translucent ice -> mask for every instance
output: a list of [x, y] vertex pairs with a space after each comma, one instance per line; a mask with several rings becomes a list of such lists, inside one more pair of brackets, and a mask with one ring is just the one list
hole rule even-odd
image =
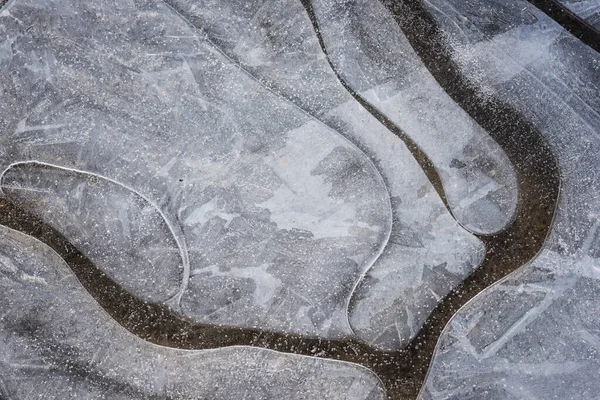
[[0, 226], [0, 340], [2, 347], [0, 354], [0, 397], [8, 399], [178, 399], [283, 399], [385, 399], [385, 393], [377, 377], [366, 369], [353, 364], [289, 354], [249, 347], [232, 347], [212, 350], [190, 351], [157, 346], [137, 338], [115, 322], [82, 287], [64, 261], [52, 250], [40, 242], [16, 231]]
[[450, 209], [458, 221], [475, 233], [491, 234], [500, 231], [513, 221], [518, 198], [518, 192], [515, 172], [510, 161], [500, 146], [464, 111], [450, 98], [429, 73], [390, 14], [380, 2], [369, 0], [348, 0], [344, 1], [312, 0], [312, 4], [323, 40], [333, 66], [347, 85], [379, 110], [416, 142], [429, 158], [440, 177]]
[[299, 0], [252, 2], [235, 0], [199, 2], [186, 0], [168, 0], [170, 5], [202, 32], [224, 52], [260, 81], [345, 136], [360, 148], [372, 159], [385, 181], [391, 200], [393, 218], [390, 237], [386, 247], [354, 291], [349, 317], [351, 327], [358, 337], [380, 348], [397, 349], [404, 347], [415, 335], [439, 300], [457, 285], [477, 267], [483, 256], [483, 244], [454, 221], [424, 173], [401, 139], [393, 134], [355, 100], [340, 83], [322, 51], [308, 14]]
[[470, 2], [431, 0], [426, 7], [446, 32], [453, 59], [465, 77], [485, 95], [500, 99], [519, 111], [536, 126], [552, 147], [558, 159], [561, 178], [561, 192], [551, 233], [541, 253], [530, 263], [508, 278], [481, 293], [454, 316], [442, 335], [421, 398], [434, 399], [496, 398], [533, 399], [561, 398], [576, 399], [595, 398], [600, 391], [597, 374], [600, 365], [598, 303], [600, 292], [600, 243], [598, 233], [600, 210], [598, 169], [600, 165], [600, 55], [563, 30], [560, 26], [526, 2], [519, 1], [509, 4], [500, 1]]
[[[161, 1], [87, 3], [78, 1], [42, 2], [24, 0], [7, 4], [0, 13], [4, 38], [10, 44], [0, 82], [8, 108], [2, 110], [3, 132], [1, 151], [5, 168], [12, 162], [33, 161], [51, 164], [57, 168], [32, 168], [33, 162], [8, 171], [4, 181], [20, 181], [21, 188], [6, 188], [6, 193], [78, 245], [100, 267], [134, 293], [163, 301], [180, 291], [169, 305], [199, 322], [260, 328], [327, 337], [350, 335], [346, 307], [355, 284], [382, 251], [390, 234], [392, 217], [388, 190], [374, 164], [361, 150], [338, 133], [254, 79]], [[141, 241], [148, 241], [149, 250], [136, 248]], [[163, 255], [153, 257], [160, 244], [165, 247]], [[136, 273], [147, 266], [148, 275]]]
[[1, 188], [6, 197], [23, 208], [34, 212], [51, 226], [57, 229], [98, 267], [136, 296], [152, 301], [165, 302], [179, 293], [184, 274], [183, 268], [187, 255], [184, 248], [178, 245], [175, 234], [167, 224], [161, 213], [146, 199], [130, 189], [95, 175], [34, 162], [26, 162], [13, 165], [2, 174]]

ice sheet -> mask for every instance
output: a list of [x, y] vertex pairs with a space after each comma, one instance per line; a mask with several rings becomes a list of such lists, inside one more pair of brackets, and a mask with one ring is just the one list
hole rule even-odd
[[344, 1], [315, 0], [311, 1], [323, 41], [333, 66], [347, 85], [379, 110], [408, 135], [425, 153], [439, 174], [449, 206], [456, 219], [474, 233], [492, 234], [502, 230], [512, 222], [518, 200], [518, 191], [515, 173], [510, 161], [500, 146], [464, 111], [445, 92], [427, 70], [390, 14], [380, 2], [367, 0], [348, 0]]
[[377, 377], [366, 369], [353, 364], [289, 354], [249, 347], [235, 347], [198, 351], [174, 349], [151, 344], [136, 337], [115, 322], [83, 288], [65, 262], [53, 251], [42, 243], [19, 232], [0, 226], [0, 340], [2, 347], [0, 354], [0, 397], [8, 399], [226, 399], [236, 398], [243, 399], [385, 399], [385, 393]]
[[383, 177], [391, 199], [393, 221], [391, 235], [383, 252], [356, 287], [352, 298], [349, 318], [354, 334], [359, 338], [382, 349], [401, 349], [413, 338], [439, 300], [471, 273], [483, 259], [483, 244], [459, 226], [453, 219], [420, 167], [402, 140], [391, 132], [354, 99], [338, 80], [321, 49], [308, 13], [300, 1], [293, 0], [254, 2], [232, 0], [199, 2], [184, 0], [169, 0], [168, 3], [229, 56], [260, 81], [348, 138], [369, 156]]
[[[83, 248], [85, 255], [137, 295], [161, 301], [173, 297], [174, 285], [180, 289], [177, 297], [169, 305], [199, 322], [266, 329], [329, 338], [349, 335], [346, 306], [356, 282], [380, 254], [390, 234], [392, 220], [389, 193], [373, 162], [350, 141], [249, 75], [167, 5], [159, 1], [83, 3], [78, 1], [44, 2], [25, 1], [11, 2], [1, 10], [4, 42], [11, 44], [2, 55], [2, 91], [2, 162], [5, 167], [14, 162], [33, 161], [51, 164], [59, 169], [39, 171], [43, 176], [26, 180], [23, 190], [5, 190], [6, 194]], [[174, 258], [164, 263], [157, 257], [152, 261], [160, 267], [153, 273], [148, 254], [128, 238], [128, 227], [159, 243], [170, 243], [163, 256]], [[77, 200], [89, 177], [103, 181], [82, 201]], [[143, 277], [136, 271], [148, 267], [150, 272], [141, 279], [154, 282], [153, 293], [133, 281]], [[147, 201], [135, 212], [129, 204], [134, 197]], [[37, 175], [24, 164], [18, 169], [26, 175]], [[168, 274], [157, 280], [161, 270]], [[138, 218], [135, 213], [152, 213]]]
[[514, 107], [536, 126], [548, 141], [557, 157], [561, 174], [561, 192], [552, 231], [542, 251], [534, 260], [507, 279], [481, 293], [453, 317], [441, 338], [421, 398], [434, 399], [496, 398], [535, 399], [558, 398], [587, 399], [596, 397], [600, 389], [596, 375], [600, 361], [598, 346], [600, 331], [597, 315], [600, 290], [598, 225], [600, 212], [598, 168], [600, 164], [600, 86], [600, 55], [574, 38], [544, 14], [525, 2], [506, 3], [493, 1], [464, 3], [459, 1], [431, 0], [426, 7], [447, 32], [453, 58], [465, 76], [484, 93], [502, 100]]

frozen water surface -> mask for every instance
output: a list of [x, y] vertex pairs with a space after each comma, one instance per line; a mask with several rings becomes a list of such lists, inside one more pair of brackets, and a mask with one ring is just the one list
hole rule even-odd
[[[338, 133], [257, 82], [162, 2], [88, 4], [69, 0], [44, 7], [44, 3], [21, 1], [9, 4], [2, 12], [6, 39], [12, 43], [5, 57], [2, 84], [9, 100], [5, 106], [3, 162], [33, 160], [68, 169], [29, 169], [26, 164], [17, 168], [22, 177], [5, 177], [19, 180], [20, 189], [12, 188], [5, 193], [35, 214], [76, 243], [83, 243], [82, 252], [134, 293], [161, 301], [172, 296], [174, 286], [180, 285], [179, 295], [172, 307], [201, 322], [263, 328], [326, 337], [350, 335], [346, 314], [347, 301], [356, 282], [382, 251], [391, 229], [390, 199], [382, 177], [366, 155]], [[150, 252], [160, 244], [164, 249], [165, 262], [155, 258], [145, 267]], [[149, 271], [144, 278], [123, 262], [125, 257]], [[123, 254], [142, 240], [149, 249]], [[155, 282], [151, 289], [128, 281]], [[98, 200], [88, 201], [94, 190], [103, 195]], [[145, 205], [131, 203], [136, 196], [147, 200]], [[110, 249], [113, 242], [124, 251]], [[162, 271], [167, 273], [163, 279], [155, 279]], [[90, 187], [89, 179], [100, 180]]]
[[[442, 334], [420, 398], [433, 399], [588, 399], [600, 392], [596, 377], [599, 365], [600, 225], [599, 216], [600, 57], [588, 35], [574, 36], [529, 2], [434, 0], [425, 1], [329, 0], [165, 0], [82, 2], [74, 0], [12, 0], [0, 9], [0, 222], [44, 240], [55, 250], [20, 232], [0, 225], [0, 398], [123, 398], [372, 399], [416, 397], [441, 328], [460, 305], [491, 283], [530, 260], [514, 274], [480, 293], [452, 317]], [[560, 3], [594, 31], [597, 2], [566, 1]], [[556, 162], [560, 171], [560, 197], [554, 214], [558, 184]]]
[[223, 349], [194, 351], [169, 348], [155, 345], [137, 338], [115, 322], [83, 288], [65, 262], [52, 250], [37, 240], [7, 228], [0, 226], [0, 341], [2, 348], [0, 355], [0, 397], [8, 399], [240, 399], [385, 399], [385, 393], [377, 377], [366, 369], [354, 364], [289, 354], [249, 347], [231, 347]]
[[401, 349], [414, 337], [440, 299], [455, 287], [479, 265], [483, 256], [483, 244], [463, 229], [454, 221], [418, 164], [400, 138], [394, 135], [353, 98], [338, 80], [319, 45], [318, 39], [308, 14], [300, 1], [293, 0], [257, 2], [237, 1], [210, 1], [201, 3], [184, 0], [174, 0], [169, 3], [229, 56], [263, 83], [342, 134], [363, 150], [372, 160], [385, 180], [391, 200], [392, 218], [391, 234], [385, 248], [354, 292], [349, 315], [350, 324], [357, 337], [382, 349]]
[[561, 191], [551, 234], [541, 253], [530, 263], [505, 280], [481, 293], [452, 318], [439, 343], [422, 396], [428, 399], [505, 398], [516, 399], [594, 399], [600, 391], [598, 382], [600, 325], [597, 315], [600, 290], [598, 229], [600, 210], [598, 169], [600, 165], [599, 151], [600, 119], [600, 55], [567, 33], [545, 15], [524, 2], [469, 2], [436, 0], [428, 2], [428, 8], [445, 31], [455, 61], [465, 76], [490, 96], [497, 96], [520, 111], [538, 127], [557, 155], [561, 176]]
[[65, 238], [93, 260], [97, 266], [126, 289], [142, 298], [159, 302], [164, 302], [177, 295], [182, 284], [185, 249], [179, 248], [174, 235], [161, 213], [146, 199], [129, 189], [94, 175], [34, 162], [23, 162], [9, 167], [2, 176], [1, 187], [7, 198], [27, 209], [35, 210], [50, 225], [59, 227]]
[[424, 151], [439, 174], [448, 203], [456, 219], [468, 229], [477, 233], [491, 234], [500, 231], [513, 221], [518, 195], [515, 173], [509, 160], [497, 143], [448, 96], [429, 73], [388, 11], [379, 1], [359, 0], [336, 1], [324, 0], [313, 0], [312, 4], [324, 43], [333, 65], [347, 85], [378, 109], [415, 141], [418, 146]]
[[[154, 11], [124, 16], [118, 7], [67, 5], [120, 23], [112, 29], [125, 35], [118, 42], [119, 54], [99, 57], [111, 43], [104, 32], [82, 31], [78, 20], [51, 29], [70, 29], [80, 43], [92, 42], [88, 47], [44, 39], [34, 54], [44, 52], [39, 69], [49, 76], [33, 75], [26, 83], [44, 85], [30, 112], [13, 121], [14, 135], [8, 158], [40, 160], [112, 180], [143, 195], [161, 211], [175, 235], [181, 254], [181, 291], [170, 304], [195, 321], [264, 328], [329, 338], [353, 335], [383, 348], [400, 349], [414, 336], [437, 303], [481, 262], [483, 245], [455, 223], [404, 144], [359, 105], [339, 83], [324, 58], [308, 15], [299, 2], [254, 5], [222, 2], [202, 5], [173, 2], [174, 10], [160, 3], [143, 6]], [[97, 229], [105, 230], [111, 215], [127, 215], [113, 202], [105, 204], [116, 210], [99, 211], [90, 202], [54, 206], [62, 216], [48, 215], [48, 202], [77, 196], [73, 185], [63, 193], [42, 202], [40, 189], [24, 191], [31, 201], [22, 204], [66, 235], [74, 218], [84, 225], [95, 225], [87, 206], [107, 215]], [[97, 261], [107, 244], [96, 239], [83, 252], [101, 267], [119, 260]], [[23, 18], [35, 18], [24, 2], [6, 8], [7, 19], [18, 25], [14, 17], [23, 8]], [[96, 77], [116, 69], [124, 77], [100, 87]], [[353, 291], [374, 261], [372, 269], [358, 289], [348, 323], [347, 306]], [[126, 244], [128, 231], [120, 227], [111, 231], [111, 241]], [[168, 289], [158, 280], [156, 297], [167, 296]], [[337, 135], [335, 129], [360, 147], [361, 151]], [[265, 20], [289, 24], [285, 30]], [[233, 19], [236, 29], [223, 29]], [[11, 67], [26, 69], [12, 60]], [[202, 14], [209, 23], [198, 24]]]

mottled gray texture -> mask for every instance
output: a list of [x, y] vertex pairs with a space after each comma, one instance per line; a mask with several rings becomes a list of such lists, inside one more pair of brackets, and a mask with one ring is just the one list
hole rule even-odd
[[397, 349], [404, 347], [415, 335], [440, 299], [472, 272], [482, 260], [484, 250], [482, 243], [459, 226], [446, 209], [429, 181], [403, 142], [383, 126], [358, 103], [339, 82], [322, 52], [309, 17], [299, 0], [242, 1], [236, 0], [199, 2], [188, 0], [168, 0], [171, 5], [229, 56], [260, 81], [342, 134], [358, 146], [371, 158], [386, 182], [391, 199], [393, 220], [391, 235], [386, 247], [355, 291], [349, 315], [354, 334], [361, 339], [380, 348]]
[[600, 33], [600, 0], [556, 0], [560, 3], [568, 10], [575, 15], [583, 20]]
[[312, 4], [325, 45], [334, 66], [346, 83], [385, 115], [416, 142], [429, 158], [440, 176], [449, 205], [456, 219], [469, 230], [477, 233], [490, 234], [500, 231], [512, 222], [518, 199], [518, 194], [515, 171], [505, 153], [497, 143], [446, 94], [427, 70], [392, 17], [382, 4], [376, 1], [364, 0], [313, 0]]
[[[27, 192], [25, 206], [77, 244], [98, 228], [96, 240], [81, 248], [85, 255], [137, 295], [148, 296], [147, 287], [140, 291], [133, 282], [139, 279], [138, 269], [119, 263], [119, 250], [110, 248], [112, 242], [124, 247], [128, 239], [126, 230], [109, 228], [116, 215], [127, 215], [130, 205], [110, 200], [77, 201], [78, 183], [92, 176], [117, 182], [106, 189], [120, 191], [115, 196], [136, 197], [125, 190], [131, 188], [157, 207], [173, 230], [174, 237], [169, 237], [163, 223], [134, 227], [167, 244], [176, 240], [184, 253], [180, 295], [169, 305], [197, 321], [329, 337], [348, 336], [351, 332], [347, 320], [347, 303], [357, 281], [380, 254], [390, 234], [392, 220], [389, 193], [376, 167], [365, 154], [335, 131], [255, 80], [165, 4], [159, 1], [118, 2], [40, 1], [23, 0], [7, 4], [0, 13], [2, 42], [0, 84], [2, 88], [0, 156], [4, 167], [13, 162], [34, 160], [72, 169], [64, 183], [45, 178], [29, 182], [25, 191], [5, 191], [10, 198], [19, 199]], [[179, 274], [180, 261], [162, 266], [170, 278], [156, 281], [152, 299], [164, 299], [173, 295], [173, 274]], [[72, 230], [75, 225], [90, 227], [85, 233]], [[130, 219], [132, 226], [146, 221]]]
[[12, 400], [27, 399], [124, 399], [347, 399], [384, 400], [385, 394], [378, 378], [366, 369], [352, 364], [247, 347], [232, 347], [215, 350], [189, 351], [156, 346], [137, 338], [116, 323], [85, 290], [59, 255], [37, 240], [4, 227], [0, 227], [0, 360], [0, 397]]
[[172, 231], [158, 210], [144, 198], [127, 188], [93, 175], [31, 162], [12, 165], [2, 176], [1, 187], [5, 196], [26, 209], [34, 211], [50, 225], [58, 228], [68, 241], [94, 261], [95, 265], [128, 290], [141, 298], [157, 302], [164, 302], [175, 296], [183, 285], [185, 249], [179, 248]]
[[[260, 328], [332, 338], [354, 335], [381, 348], [399, 349], [414, 336], [437, 303], [482, 261], [483, 245], [454, 221], [404, 144], [361, 107], [339, 83], [323, 55], [309, 19], [300, 2], [291, 0], [264, 3], [168, 1], [175, 9], [160, 2], [82, 4], [63, 0], [57, 9], [45, 9], [41, 3], [22, 1], [10, 4], [0, 14], [6, 23], [6, 42], [12, 44], [0, 59], [7, 67], [3, 84], [8, 95], [0, 110], [7, 133], [1, 147], [5, 162], [35, 160], [73, 169], [72, 173], [114, 180], [144, 196], [163, 214], [175, 237], [160, 240], [178, 242], [183, 268], [179, 295], [168, 303], [176, 310], [201, 322]], [[97, 227], [106, 232], [114, 215], [125, 215], [117, 203], [104, 204], [104, 211], [93, 202], [63, 202], [76, 195], [76, 187], [60, 183], [62, 194], [42, 200], [38, 191], [4, 191], [15, 200], [27, 194], [26, 207], [78, 244], [86, 239], [69, 232], [69, 225], [94, 226], [88, 206], [107, 216]], [[101, 259], [109, 243], [127, 243], [126, 231], [112, 229], [107, 242], [95, 241], [81, 251], [108, 272], [116, 270], [119, 260]], [[122, 269], [117, 280], [137, 295], [146, 295], [125, 281], [139, 279], [133, 269]], [[161, 280], [151, 298], [165, 299], [173, 294]], [[356, 300], [348, 318], [347, 304], [358, 285]], [[35, 182], [35, 190], [48, 190], [53, 182]], [[174, 274], [180, 263], [161, 266]], [[338, 136], [338, 131], [362, 150]]]
[[[402, 349], [416, 334], [434, 307], [482, 261], [483, 244], [455, 222], [405, 145], [356, 102], [337, 80], [320, 48], [308, 15], [298, 1], [131, 1], [21, 0], [10, 3], [0, 11], [0, 164], [3, 194], [57, 229], [110, 277], [136, 296], [167, 304], [176, 312], [197, 322], [264, 329], [328, 338], [355, 337], [382, 349]], [[543, 133], [559, 156], [563, 189], [551, 238], [536, 259], [509, 278], [482, 293], [458, 313], [444, 332], [422, 397], [427, 398], [587, 399], [600, 393], [600, 326], [597, 319], [600, 290], [600, 178], [600, 57], [525, 2], [430, 0], [425, 2], [447, 34], [455, 62], [473, 86], [514, 106]], [[6, 228], [0, 229], [0, 396], [12, 398], [284, 398], [383, 399], [382, 385], [372, 373], [355, 365], [243, 347], [194, 352], [157, 347], [134, 337], [110, 318], [83, 289], [61, 258], [41, 243]], [[385, 9], [375, 0], [336, 2], [317, 0], [313, 3], [332, 62], [345, 81], [414, 138], [436, 164], [454, 216], [472, 232], [495, 232], [510, 223], [517, 200], [513, 170], [502, 150], [445, 94], [426, 71]]]
[[558, 159], [561, 177], [561, 191], [551, 234], [542, 251], [533, 261], [508, 278], [481, 293], [456, 314], [446, 328], [439, 343], [422, 396], [427, 399], [585, 399], [596, 398], [600, 392], [600, 382], [597, 378], [600, 367], [600, 321], [598, 317], [600, 293], [600, 242], [598, 234], [600, 223], [600, 84], [600, 55], [580, 42], [538, 10], [521, 0], [508, 4], [501, 1], [474, 1], [467, 4], [460, 1], [430, 0], [428, 7], [448, 36], [454, 60], [467, 78], [489, 96], [497, 97], [519, 110], [547, 139]]

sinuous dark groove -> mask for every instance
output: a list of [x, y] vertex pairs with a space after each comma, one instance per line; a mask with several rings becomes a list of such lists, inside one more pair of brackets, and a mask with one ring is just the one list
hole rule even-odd
[[[487, 254], [482, 266], [458, 288], [445, 298], [434, 311], [423, 329], [405, 350], [396, 352], [382, 352], [354, 339], [340, 340], [325, 340], [258, 330], [197, 324], [174, 313], [164, 306], [141, 301], [127, 292], [103, 273], [59, 233], [37, 218], [4, 199], [0, 199], [0, 224], [10, 227], [37, 238], [53, 248], [68, 264], [86, 289], [112, 317], [132, 333], [143, 339], [166, 346], [189, 349], [203, 349], [237, 345], [249, 345], [297, 354], [314, 355], [317, 348], [320, 357], [342, 360], [360, 364], [374, 371], [384, 382], [390, 399], [414, 399], [420, 389], [439, 335], [447, 322], [457, 309], [483, 289], [530, 260], [540, 250], [551, 225], [559, 188], [558, 169], [553, 155], [541, 134], [513, 109], [496, 100], [481, 102], [476, 88], [471, 88], [452, 62], [442, 36], [432, 19], [418, 0], [384, 1], [424, 63], [448, 94], [495, 139], [504, 150], [516, 169], [519, 186], [520, 200], [516, 220], [508, 229], [494, 236], [479, 236], [486, 244]], [[407, 144], [439, 192], [441, 182], [429, 160], [408, 137]], [[393, 132], [401, 137], [406, 135], [372, 106], [349, 90], [361, 104]], [[314, 14], [307, 8], [315, 24]]]
[[596, 51], [600, 53], [600, 32], [584, 20], [572, 12], [562, 4], [555, 0], [527, 0], [533, 5], [539, 9], [584, 43]]
[[[5, 199], [0, 198], [0, 224], [19, 231], [36, 238], [49, 246], [63, 258], [85, 288], [114, 319], [129, 331], [142, 339], [165, 346], [183, 349], [209, 349], [237, 345], [247, 345], [290, 353], [314, 356], [317, 351], [320, 357], [346, 361], [363, 365], [381, 376], [390, 375], [396, 376], [410, 369], [404, 352], [388, 353], [377, 351], [365, 344], [355, 340], [327, 340], [270, 332], [257, 329], [228, 327], [205, 324], [198, 324], [176, 314], [163, 305], [140, 300], [126, 291], [99, 269], [61, 234], [33, 215]], [[80, 373], [84, 374], [93, 372], [82, 369]]]
[[433, 19], [419, 0], [382, 0], [383, 4], [388, 8], [413, 47], [435, 79], [457, 104], [461, 107], [502, 147], [516, 170], [519, 193], [519, 203], [515, 220], [507, 229], [493, 236], [478, 236], [486, 245], [486, 256], [481, 266], [465, 281], [439, 304], [424, 327], [408, 349], [421, 363], [404, 382], [407, 391], [404, 397], [415, 396], [422, 383], [438, 337], [451, 316], [464, 304], [482, 290], [528, 262], [540, 251], [551, 227], [560, 187], [559, 171], [556, 159], [543, 135], [515, 109], [497, 99], [480, 100], [486, 97], [464, 77], [453, 61], [443, 35]]
[[432, 162], [429, 158], [411, 137], [395, 124], [383, 113], [360, 95], [348, 84], [338, 72], [331, 60], [328, 53], [322, 36], [320, 32], [317, 20], [310, 0], [300, 0], [307, 12], [312, 24], [322, 50], [331, 69], [335, 74], [338, 80], [346, 90], [353, 96], [355, 100], [391, 132], [397, 136], [402, 140], [424, 172], [448, 211], [452, 213], [439, 175]]
[[[473, 119], [479, 123], [504, 150], [516, 170], [519, 193], [519, 204], [514, 222], [500, 233], [492, 235], [475, 235], [486, 244], [486, 256], [479, 268], [436, 307], [423, 328], [407, 348], [405, 356], [412, 369], [403, 375], [381, 377], [387, 385], [392, 398], [415, 398], [422, 384], [438, 338], [448, 321], [457, 310], [479, 292], [529, 261], [539, 252], [549, 232], [559, 191], [559, 172], [555, 158], [543, 136], [514, 109], [496, 100], [481, 102], [482, 96], [466, 81], [452, 61], [442, 35], [431, 17], [418, 0], [398, 1], [387, 1], [382, 1], [389, 9], [428, 69], [442, 87]], [[377, 109], [350, 87], [338, 73], [329, 56], [310, 0], [301, 0], [310, 18], [321, 47], [331, 67], [342, 84], [357, 101], [392, 132], [404, 141], [449, 209], [439, 177], [428, 158], [406, 134]]]

